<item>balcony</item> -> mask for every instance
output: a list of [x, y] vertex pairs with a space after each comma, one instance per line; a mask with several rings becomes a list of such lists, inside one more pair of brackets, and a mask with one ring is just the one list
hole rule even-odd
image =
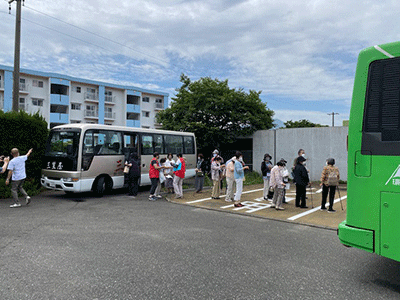
[[69, 97], [68, 95], [52, 94], [50, 96], [50, 103], [53, 104], [64, 105], [68, 106], [69, 104]]
[[98, 119], [99, 115], [99, 114], [98, 110], [84, 110], [84, 117], [90, 119]]
[[108, 104], [115, 104], [116, 100], [115, 102], [116, 97], [115, 96], [105, 95], [105, 103]]
[[99, 97], [98, 93], [85, 92], [84, 95], [84, 97], [85, 101], [90, 102], [94, 102], [98, 103], [99, 99]]
[[117, 113], [109, 112], [105, 112], [104, 114], [104, 118], [107, 119], [111, 120], [115, 120], [116, 114]]
[[155, 103], [155, 110], [163, 110], [164, 108], [164, 107], [163, 103]]
[[126, 126], [131, 127], [135, 127], [140, 128], [140, 120], [127, 120], [126, 122]]
[[138, 113], [140, 113], [140, 107], [139, 105], [131, 104], [127, 104], [127, 112]]
[[60, 113], [50, 113], [50, 122], [53, 123], [58, 123], [67, 124], [69, 121], [69, 116], [68, 114]]
[[23, 94], [28, 94], [28, 88], [30, 86], [25, 83], [19, 83], [19, 92]]

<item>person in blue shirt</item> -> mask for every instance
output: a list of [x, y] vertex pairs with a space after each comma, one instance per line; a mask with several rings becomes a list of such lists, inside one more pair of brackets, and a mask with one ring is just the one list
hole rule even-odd
[[236, 184], [236, 193], [234, 199], [234, 206], [237, 207], [241, 207], [244, 205], [240, 203], [240, 201], [243, 188], [244, 172], [244, 170], [249, 169], [249, 167], [248, 166], [244, 166], [243, 157], [241, 152], [237, 151], [235, 155], [236, 159], [235, 163], [234, 176]]

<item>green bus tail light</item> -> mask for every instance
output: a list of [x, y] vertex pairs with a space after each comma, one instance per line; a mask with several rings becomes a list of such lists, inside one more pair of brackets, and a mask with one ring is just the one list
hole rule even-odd
[[373, 253], [374, 251], [374, 233], [372, 230], [368, 230], [359, 228], [351, 227], [346, 224], [346, 221], [344, 221], [339, 225], [338, 232], [339, 239], [341, 243], [347, 246], [358, 248]]

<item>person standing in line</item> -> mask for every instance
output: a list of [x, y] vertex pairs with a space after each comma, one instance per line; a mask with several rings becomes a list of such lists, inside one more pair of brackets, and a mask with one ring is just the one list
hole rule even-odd
[[150, 163], [149, 171], [149, 175], [151, 182], [151, 186], [149, 198], [150, 201], [154, 201], [158, 198], [162, 198], [161, 196], [157, 194], [157, 190], [159, 191], [161, 187], [160, 185], [159, 174], [162, 169], [158, 161], [159, 157], [159, 154], [160, 153], [156, 152], [153, 154], [153, 158]]
[[12, 179], [11, 188], [11, 192], [14, 202], [10, 207], [13, 208], [22, 206], [19, 202], [18, 195], [18, 191], [24, 196], [26, 201], [27, 206], [31, 201], [30, 197], [23, 188], [23, 184], [26, 178], [25, 163], [30, 155], [34, 149], [30, 149], [26, 155], [22, 156], [19, 155], [19, 150], [16, 148], [14, 148], [10, 151], [13, 158], [9, 163], [7, 169], [9, 172], [6, 181], [6, 185], [8, 185], [10, 181], [10, 177]]
[[283, 181], [282, 173], [281, 170], [285, 167], [285, 163], [283, 161], [279, 161], [276, 166], [273, 167], [271, 171], [270, 184], [271, 188], [272, 186], [274, 190], [273, 200], [272, 201], [271, 208], [275, 208], [277, 210], [284, 210], [283, 205], [282, 207], [283, 195], [286, 184]]
[[220, 199], [220, 183], [222, 171], [225, 165], [221, 165], [221, 157], [216, 157], [213, 161], [211, 165], [211, 178], [213, 182], [213, 185], [211, 198], [214, 199]]
[[203, 154], [200, 153], [198, 156], [197, 165], [196, 164], [195, 175], [195, 189], [196, 193], [201, 193], [203, 188], [204, 182], [204, 176], [206, 176], [207, 167], [204, 158]]
[[[212, 166], [212, 162], [218, 157], [221, 159], [220, 162], [220, 164], [224, 164], [224, 159], [220, 155], [218, 150], [216, 148], [213, 152], [213, 156], [211, 160], [211, 164]], [[223, 186], [223, 181], [221, 177], [220, 184], [220, 189], [222, 192]]]
[[134, 198], [136, 197], [138, 193], [139, 183], [139, 179], [141, 175], [140, 172], [140, 163], [136, 152], [134, 152], [130, 154], [130, 155], [127, 162], [124, 164], [129, 167], [129, 171], [127, 175], [128, 179], [128, 195], [133, 197]]
[[234, 172], [234, 176], [236, 184], [236, 191], [234, 199], [234, 207], [243, 207], [243, 204], [239, 201], [241, 201], [241, 196], [243, 189], [244, 174], [244, 170], [249, 169], [249, 167], [248, 166], [244, 166], [243, 157], [241, 152], [237, 151], [235, 155], [236, 158]]
[[287, 161], [283, 158], [281, 158], [281, 160], [285, 165], [281, 170], [282, 178], [283, 176], [283, 181], [285, 184], [285, 188], [283, 192], [283, 198], [282, 203], [287, 203], [286, 200], [286, 191], [289, 187], [290, 186], [289, 181], [289, 172], [286, 167]]
[[336, 188], [339, 184], [340, 176], [339, 169], [335, 166], [335, 159], [329, 158], [327, 161], [327, 165], [324, 167], [321, 175], [321, 179], [322, 193], [322, 197], [321, 210], [324, 211], [326, 210], [326, 206], [325, 208], [327, 197], [329, 191], [329, 202], [330, 206], [327, 212], [333, 213], [337, 211], [333, 209], [333, 207]]
[[305, 157], [305, 150], [303, 149], [299, 149], [298, 152], [298, 158], [297, 156], [294, 160], [293, 167], [293, 171], [296, 166], [298, 161], [299, 156], [300, 157], [306, 158]]
[[165, 164], [166, 168], [164, 172], [165, 178], [165, 186], [167, 189], [169, 194], [174, 192], [173, 181], [173, 175], [174, 177], [173, 170], [174, 165], [175, 167], [175, 162], [173, 159], [173, 155], [172, 153], [168, 153], [167, 158]]
[[5, 172], [7, 169], [7, 168], [9, 161], [9, 157], [7, 157], [1, 156], [0, 158], [0, 162], [3, 162], [3, 165], [1, 169], [0, 170], [0, 174]]
[[306, 169], [303, 164], [306, 160], [303, 156], [299, 156], [297, 160], [297, 164], [294, 170], [294, 181], [296, 185], [296, 195], [295, 206], [297, 207], [304, 208], [308, 208], [306, 205], [306, 188], [310, 183], [308, 173]]
[[261, 168], [264, 184], [263, 196], [264, 200], [268, 200], [267, 195], [268, 195], [270, 178], [271, 174], [271, 170], [273, 167], [273, 166], [270, 160], [273, 158], [271, 157], [268, 153], [264, 155], [264, 158], [261, 164]]
[[235, 167], [236, 155], [226, 162], [226, 178], [227, 186], [225, 202], [230, 202], [234, 201], [234, 189], [233, 187], [235, 182], [235, 178], [234, 173]]
[[174, 186], [174, 190], [176, 195], [175, 197], [176, 199], [181, 198], [183, 198], [183, 189], [182, 187], [186, 169], [185, 166], [185, 161], [181, 153], [177, 154], [177, 160], [174, 168], [174, 172], [175, 176], [173, 184]]

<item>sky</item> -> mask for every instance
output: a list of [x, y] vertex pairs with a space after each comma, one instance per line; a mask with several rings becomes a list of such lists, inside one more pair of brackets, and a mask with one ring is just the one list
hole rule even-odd
[[[101, 0], [26, 0], [22, 10], [21, 49], [21, 68], [65, 74], [76, 77], [147, 88], [169, 93], [170, 101], [181, 84], [179, 80], [182, 72], [194, 81], [204, 76], [228, 81], [231, 88], [261, 91], [261, 98], [275, 113], [274, 118], [282, 121], [306, 119], [319, 124], [331, 125], [332, 118], [327, 114], [335, 111], [335, 125], [341, 125], [343, 120], [348, 120], [358, 53], [364, 48], [400, 40], [400, 23], [397, 16], [400, 11], [400, 1], [390, 0], [329, 0], [282, 0], [278, 1], [258, 0], [123, 0], [116, 1]], [[7, 0], [0, 0], [0, 64], [13, 66], [16, 4], [11, 3], [11, 15]]]

